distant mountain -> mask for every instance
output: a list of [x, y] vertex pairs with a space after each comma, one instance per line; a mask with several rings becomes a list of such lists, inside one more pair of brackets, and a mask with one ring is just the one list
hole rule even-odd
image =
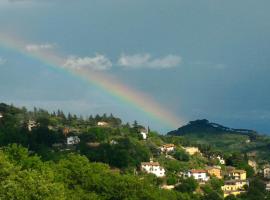
[[188, 134], [192, 134], [196, 133], [197, 134], [226, 134], [235, 134], [244, 135], [248, 136], [252, 138], [257, 136], [259, 134], [255, 131], [246, 129], [239, 129], [229, 128], [216, 123], [212, 123], [210, 122], [206, 119], [204, 119], [200, 120], [190, 121], [188, 124], [181, 127], [176, 130], [168, 132], [167, 134], [170, 135], [174, 135], [183, 136]]

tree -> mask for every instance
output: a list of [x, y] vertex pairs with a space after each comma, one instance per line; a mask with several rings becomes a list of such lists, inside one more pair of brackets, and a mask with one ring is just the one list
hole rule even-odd
[[199, 184], [198, 183], [195, 179], [191, 177], [192, 178], [183, 179], [179, 185], [177, 187], [176, 185], [176, 190], [180, 192], [192, 193], [193, 192], [196, 190]]

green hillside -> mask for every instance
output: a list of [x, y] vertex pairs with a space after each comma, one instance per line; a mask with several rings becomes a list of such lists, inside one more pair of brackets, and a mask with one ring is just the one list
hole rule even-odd
[[256, 158], [262, 162], [265, 160], [270, 161], [270, 144], [270, 136], [260, 135], [255, 131], [243, 129], [236, 129], [225, 127], [221, 125], [215, 123], [211, 123], [207, 120], [202, 120], [192, 121], [186, 125], [176, 130], [169, 132], [168, 135], [173, 136], [178, 136], [191, 143], [194, 143], [198, 145], [210, 145], [213, 151], [219, 151], [228, 154], [236, 152], [245, 153], [249, 154], [256, 153]]
[[[19, 108], [1, 103], [0, 108], [0, 199], [7, 200], [11, 199], [26, 200], [30, 199], [67, 200], [83, 199], [92, 200], [184, 200], [223, 200], [225, 192], [221, 189], [228, 177], [224, 176], [220, 180], [211, 175], [209, 181], [202, 183], [193, 177], [186, 178], [185, 174], [192, 169], [205, 170], [212, 166], [219, 167], [221, 171], [225, 173], [227, 168], [233, 168], [245, 171], [249, 182], [249, 187], [243, 188], [243, 193], [235, 197], [230, 195], [224, 199], [249, 200], [255, 200], [258, 196], [270, 200], [270, 195], [264, 187], [265, 180], [260, 173], [255, 173], [254, 169], [248, 165], [248, 159], [257, 160], [260, 170], [263, 165], [269, 163], [269, 138], [248, 130], [235, 130], [209, 123], [205, 120], [192, 122], [176, 131], [171, 132], [167, 135], [161, 135], [154, 131], [139, 124], [135, 121], [131, 124], [122, 122], [122, 120], [110, 114], [83, 117], [72, 114], [66, 114], [60, 110], [50, 113], [45, 110], [36, 108], [30, 112], [25, 108]], [[155, 169], [151, 172], [142, 170], [142, 163], [149, 163], [164, 169], [164, 175], [157, 177]], [[198, 153], [191, 154], [187, 151], [186, 147], [198, 148]], [[224, 157], [226, 161], [226, 165], [219, 163], [217, 155]], [[162, 150], [166, 145], [174, 147], [172, 151]], [[148, 137], [143, 138], [143, 131]], [[256, 156], [250, 155], [255, 152]]]

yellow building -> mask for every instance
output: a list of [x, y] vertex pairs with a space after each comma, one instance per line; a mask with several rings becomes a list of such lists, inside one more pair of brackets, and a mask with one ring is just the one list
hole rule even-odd
[[184, 150], [190, 155], [194, 155], [196, 153], [201, 153], [200, 150], [196, 147], [183, 147]]
[[248, 183], [246, 180], [228, 180], [230, 181], [225, 181], [224, 187], [223, 185], [221, 188], [222, 189], [224, 193], [224, 197], [225, 197], [232, 194], [233, 195], [239, 195], [241, 193], [245, 192], [244, 186], [249, 184]]
[[235, 180], [246, 180], [246, 171], [244, 170], [239, 170], [235, 169], [231, 171], [230, 170], [228, 174], [229, 176], [230, 177]]
[[221, 172], [221, 168], [218, 166], [211, 166], [206, 168], [208, 174], [212, 176], [214, 176], [220, 179], [222, 179], [223, 178]]

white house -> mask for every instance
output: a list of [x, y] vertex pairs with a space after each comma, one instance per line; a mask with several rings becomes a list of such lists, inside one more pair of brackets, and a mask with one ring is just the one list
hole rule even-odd
[[0, 114], [0, 118], [3, 118], [3, 114], [1, 112]]
[[100, 121], [96, 124], [99, 126], [108, 126], [108, 123], [103, 121]]
[[224, 159], [219, 155], [217, 157], [218, 161], [219, 159], [220, 164], [225, 165], [226, 163]]
[[147, 173], [150, 173], [156, 175], [158, 177], [164, 177], [165, 175], [165, 169], [161, 166], [160, 165], [158, 162], [154, 162], [150, 161], [151, 162], [142, 162], [141, 165], [141, 170]]
[[188, 177], [193, 177], [195, 180], [205, 182], [209, 180], [209, 176], [207, 175], [207, 171], [205, 170], [201, 170], [191, 169], [193, 170], [189, 170], [186, 175]]
[[67, 137], [67, 144], [70, 145], [78, 144], [80, 142], [80, 138], [77, 136], [69, 136], [71, 137]]
[[175, 145], [173, 144], [164, 144], [164, 145], [160, 147], [161, 152], [167, 152], [165, 153], [171, 152], [175, 150]]

